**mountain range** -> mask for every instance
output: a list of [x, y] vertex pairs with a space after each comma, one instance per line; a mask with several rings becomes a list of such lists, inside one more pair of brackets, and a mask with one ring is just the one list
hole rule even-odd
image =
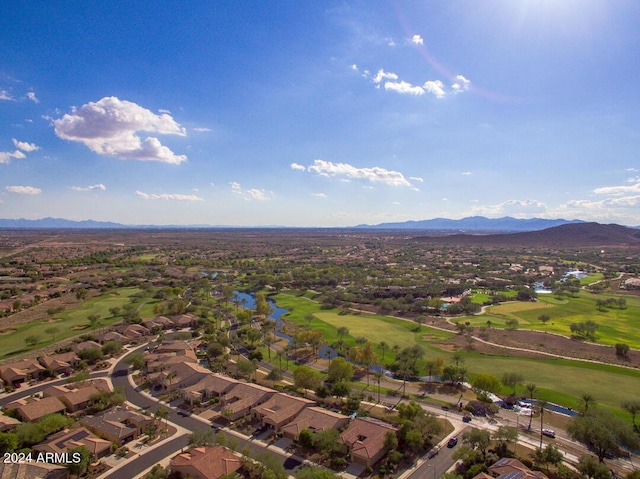
[[[527, 232], [543, 230], [566, 224], [581, 224], [587, 222], [579, 220], [551, 219], [534, 218], [528, 219], [519, 219], [511, 217], [505, 217], [493, 219], [480, 216], [473, 216], [457, 220], [442, 218], [437, 218], [428, 220], [385, 223], [370, 225], [362, 224], [351, 228], [363, 230], [400, 230], [410, 232], [426, 232], [447, 234], [460, 233], [482, 234]], [[22, 219], [0, 219], [0, 228], [29, 229], [152, 229], [239, 228], [219, 225], [127, 225], [119, 223], [89, 220], [77, 221], [65, 219], [48, 217], [36, 220]], [[270, 226], [267, 228], [288, 228], [286, 227]], [[338, 229], [352, 229], [343, 227]]]

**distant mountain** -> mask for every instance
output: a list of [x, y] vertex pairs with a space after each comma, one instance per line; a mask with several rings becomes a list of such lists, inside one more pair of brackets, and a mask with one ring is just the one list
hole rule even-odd
[[640, 247], [640, 230], [614, 224], [584, 223], [566, 224], [538, 231], [504, 234], [491, 234], [487, 235], [459, 234], [438, 237], [430, 236], [424, 236], [413, 238], [420, 241], [437, 243], [475, 245], [481, 245], [543, 247], [593, 247], [600, 248], [616, 246], [625, 246]]
[[58, 218], [47, 217], [42, 219], [35, 220], [21, 219], [0, 219], [0, 228], [17, 228], [60, 229], [115, 229], [134, 228], [134, 227], [112, 222], [105, 222], [90, 220], [76, 221]]
[[396, 230], [451, 231], [468, 232], [515, 232], [534, 231], [541, 230], [565, 224], [570, 224], [585, 223], [581, 220], [547, 219], [536, 218], [528, 219], [518, 219], [511, 217], [506, 217], [494, 219], [490, 219], [482, 216], [474, 216], [456, 220], [441, 218], [437, 218], [429, 220], [400, 222], [394, 223], [384, 223], [376, 225], [360, 225], [356, 228]]

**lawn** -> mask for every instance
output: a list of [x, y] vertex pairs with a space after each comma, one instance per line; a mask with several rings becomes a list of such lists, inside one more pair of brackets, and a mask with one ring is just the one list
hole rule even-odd
[[[581, 394], [590, 393], [603, 405], [619, 411], [621, 400], [636, 398], [640, 376], [640, 371], [577, 361], [554, 359], [545, 360], [483, 355], [475, 352], [459, 351], [465, 359], [464, 365], [471, 377], [479, 373], [490, 373], [500, 378], [504, 372], [520, 372], [524, 377], [526, 383], [535, 383], [539, 391], [535, 396], [571, 407], [576, 408]], [[320, 304], [298, 297], [279, 293], [275, 298], [279, 306], [293, 310], [287, 318], [306, 328], [309, 323], [303, 318], [308, 314], [314, 314], [315, 318], [309, 327], [318, 330], [322, 330], [326, 341], [330, 344], [338, 339], [337, 328], [343, 326], [349, 328], [349, 338], [345, 338], [346, 344], [353, 344], [353, 339], [362, 335], [377, 346], [378, 357], [382, 357], [382, 352], [378, 345], [383, 340], [390, 346], [396, 345], [404, 347], [420, 344], [425, 348], [425, 360], [440, 356], [449, 362], [452, 352], [438, 348], [441, 342], [452, 334], [422, 326], [416, 331], [418, 324], [386, 316], [366, 314], [357, 315], [351, 314], [342, 315], [336, 310], [320, 310]], [[548, 314], [553, 318], [558, 318], [561, 311], [568, 316], [572, 312], [574, 318], [581, 314], [587, 317], [587, 311], [595, 311], [595, 298], [585, 292], [585, 298], [558, 301], [552, 298], [534, 303], [509, 303], [492, 308], [492, 314], [466, 318], [483, 326], [490, 317], [496, 326], [510, 317], [516, 317], [524, 324], [528, 323], [539, 328], [543, 325], [536, 318], [541, 314]], [[387, 350], [384, 363], [392, 361], [394, 353]], [[519, 387], [518, 393], [525, 395], [524, 387]], [[546, 324], [551, 328], [551, 322], [560, 322], [556, 319]], [[633, 323], [632, 318], [627, 318], [627, 323]], [[630, 302], [630, 309], [637, 307]], [[498, 309], [499, 317], [493, 312]]]
[[[537, 302], [511, 302], [489, 307], [483, 315], [462, 318], [461, 321], [467, 321], [476, 326], [484, 326], [489, 319], [494, 327], [502, 327], [508, 319], [518, 319], [518, 328], [527, 329], [533, 329], [557, 333], [567, 336], [571, 336], [570, 325], [591, 319], [599, 325], [596, 334], [596, 341], [601, 344], [614, 345], [618, 343], [625, 343], [634, 348], [640, 348], [640, 298], [636, 296], [624, 296], [628, 306], [624, 309], [613, 309], [599, 310], [596, 306], [597, 299], [618, 298], [623, 296], [590, 293], [586, 291], [581, 291], [577, 297], [560, 300], [551, 295], [539, 295]], [[545, 325], [537, 319], [541, 315], [546, 315], [551, 318]]]
[[[120, 307], [129, 302], [133, 295], [140, 293], [140, 288], [123, 288], [109, 292], [100, 296], [88, 299], [77, 309], [62, 312], [47, 320], [41, 321], [35, 321], [12, 328], [0, 335], [0, 344], [1, 358], [6, 358], [33, 349], [38, 349], [58, 341], [81, 334], [85, 332], [90, 332], [92, 328], [87, 316], [97, 314], [101, 319], [100, 327], [104, 327], [122, 320], [121, 316], [112, 316], [108, 309], [115, 307]], [[40, 341], [33, 347], [26, 346], [25, 339], [29, 336], [37, 336]], [[58, 328], [58, 332], [53, 336], [47, 333], [46, 330], [53, 327]]]

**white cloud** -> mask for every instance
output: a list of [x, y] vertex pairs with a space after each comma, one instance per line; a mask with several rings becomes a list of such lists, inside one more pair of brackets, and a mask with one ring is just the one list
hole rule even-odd
[[464, 172], [461, 174], [464, 176], [472, 176], [472, 172], [468, 171]]
[[451, 87], [455, 94], [456, 93], [461, 93], [461, 92], [469, 90], [471, 86], [471, 82], [466, 78], [462, 75], [457, 75], [454, 82]]
[[393, 186], [402, 186], [413, 187], [402, 173], [385, 169], [381, 167], [363, 168], [358, 168], [346, 163], [334, 163], [319, 159], [316, 159], [313, 164], [307, 167], [309, 171], [325, 177], [341, 177], [347, 179], [351, 178], [367, 180], [371, 182], [378, 182]]
[[197, 127], [192, 129], [195, 131], [198, 132], [210, 132], [211, 130], [211, 129], [204, 127]]
[[413, 85], [404, 81], [400, 82], [385, 82], [384, 86], [385, 90], [389, 90], [394, 91], [401, 94], [422, 95], [426, 92], [422, 87]]
[[204, 201], [204, 199], [195, 195], [169, 194], [150, 194], [139, 191], [136, 191], [136, 195], [146, 200], [160, 200], [183, 201]]
[[37, 98], [35, 93], [33, 92], [27, 92], [26, 96], [27, 96], [28, 99], [37, 104], [41, 101]]
[[25, 152], [30, 152], [39, 150], [39, 147], [33, 143], [23, 142], [19, 141], [14, 138], [15, 139], [12, 139], [13, 142], [15, 147]]
[[295, 162], [290, 164], [290, 168], [294, 170], [301, 171], [305, 171], [306, 169], [306, 167]]
[[165, 113], [158, 115], [132, 102], [121, 100], [116, 97], [106, 97], [96, 102], [89, 102], [78, 109], [74, 107], [71, 114], [66, 114], [61, 118], [53, 121], [56, 135], [63, 139], [80, 142], [97, 154], [144, 161], [158, 161], [173, 164], [179, 164], [187, 160], [186, 155], [177, 155], [167, 147], [162, 145], [156, 137], [148, 137], [144, 140], [136, 133], [141, 132], [186, 136], [186, 131], [171, 116]]
[[518, 218], [527, 218], [532, 215], [536, 215], [544, 213], [547, 211], [547, 206], [541, 201], [530, 199], [525, 200], [509, 200], [499, 204], [493, 205], [488, 205], [472, 206], [471, 209], [473, 214], [479, 214], [491, 217], [506, 215]]
[[357, 64], [352, 64], [351, 67], [352, 70], [357, 72], [358, 71], [359, 71]]
[[7, 90], [0, 90], [0, 100], [9, 101], [13, 101], [14, 99]]
[[21, 151], [17, 150], [13, 152], [0, 152], [0, 164], [9, 164], [11, 159], [11, 158], [20, 159], [26, 158], [26, 156]]
[[257, 200], [258, 201], [265, 201], [270, 200], [273, 196], [273, 192], [262, 189], [252, 189], [244, 190], [239, 183], [235, 182], [229, 182], [230, 187], [231, 185], [232, 192], [242, 197], [247, 201]]
[[636, 178], [629, 179], [633, 184], [629, 185], [605, 187], [597, 188], [594, 191], [595, 194], [609, 195], [616, 196], [628, 194], [640, 193], [640, 180]]
[[29, 186], [8, 186], [4, 188], [6, 192], [17, 194], [34, 195], [38, 195], [43, 191], [40, 189], [35, 187]]
[[373, 79], [373, 83], [379, 84], [385, 79], [393, 80], [397, 80], [398, 79], [398, 75], [394, 73], [390, 72], [386, 72], [382, 69], [380, 69], [377, 73]]
[[85, 187], [73, 186], [70, 188], [75, 191], [80, 191], [84, 192], [85, 191], [102, 190], [102, 191], [106, 190], [106, 187], [102, 184], [98, 184], [89, 186]]
[[424, 83], [423, 88], [428, 92], [432, 94], [437, 98], [443, 98], [446, 94], [444, 88], [444, 84], [439, 79], [434, 81], [428, 81]]
[[414, 35], [413, 35], [411, 39], [411, 43], [418, 45], [423, 45], [424, 43], [423, 39], [420, 35], [416, 34]]
[[324, 193], [313, 193], [310, 195], [319, 198], [327, 198], [327, 195]]
[[409, 177], [410, 180], [422, 183], [423, 181], [424, 183], [424, 179], [421, 177]]

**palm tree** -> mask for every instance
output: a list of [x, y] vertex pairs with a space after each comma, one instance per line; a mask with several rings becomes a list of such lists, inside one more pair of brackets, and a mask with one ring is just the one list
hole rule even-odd
[[[537, 388], [537, 387], [534, 383], [530, 383], [526, 385], [526, 389], [529, 393], [531, 404], [532, 407], [533, 405], [533, 396], [534, 392]], [[531, 430], [531, 427], [533, 415], [531, 413], [529, 422], [528, 429]]]
[[378, 386], [378, 403], [380, 403], [380, 386], [381, 380], [384, 375], [383, 371], [381, 370], [377, 370], [374, 372], [374, 376], [377, 382]]
[[587, 413], [589, 409], [589, 407], [594, 407], [598, 404], [595, 398], [592, 394], [588, 393], [582, 393], [579, 400], [580, 404], [583, 414]]
[[164, 406], [160, 405], [157, 409], [154, 415], [156, 419], [161, 420], [165, 419], [165, 426], [168, 431], [168, 422], [169, 412]]
[[381, 341], [379, 344], [380, 349], [381, 347], [382, 353], [382, 361], [384, 361], [384, 357], [386, 349], [389, 347], [388, 343], [384, 342], [386, 341]]
[[543, 437], [543, 424], [544, 410], [547, 405], [547, 401], [541, 400], [538, 401], [538, 406], [540, 410], [540, 449], [542, 449]]

